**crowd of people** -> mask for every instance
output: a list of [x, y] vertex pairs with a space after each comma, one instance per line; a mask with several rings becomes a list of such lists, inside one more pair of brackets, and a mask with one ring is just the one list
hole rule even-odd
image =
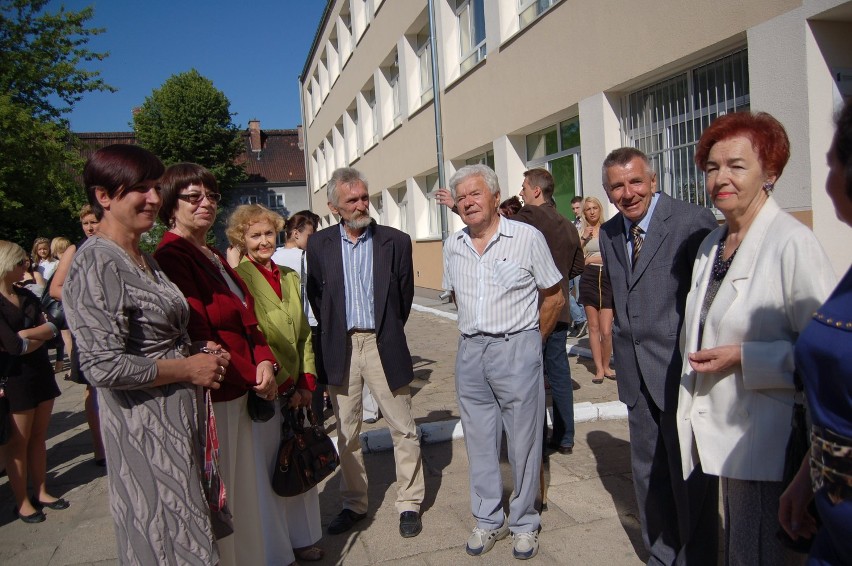
[[[454, 378], [469, 465], [470, 503], [475, 525], [464, 546], [468, 555], [482, 556], [511, 533], [513, 557], [528, 560], [538, 554], [541, 524], [536, 502], [543, 458], [551, 451], [568, 456], [574, 449], [573, 389], [566, 351], [567, 337], [588, 334], [595, 369], [593, 383], [614, 379], [628, 415], [632, 476], [648, 564], [716, 564], [721, 550], [727, 565], [801, 564], [806, 557], [782, 541], [813, 539], [808, 564], [851, 564], [852, 553], [852, 375], [844, 366], [852, 354], [852, 269], [839, 281], [813, 232], [782, 210], [772, 196], [791, 154], [785, 127], [767, 113], [739, 112], [718, 117], [703, 133], [694, 153], [716, 212], [661, 193], [649, 156], [634, 148], [615, 149], [602, 162], [602, 187], [617, 213], [607, 221], [605, 204], [593, 197], [573, 199], [574, 223], [556, 211], [553, 176], [543, 168], [525, 171], [519, 195], [502, 201], [497, 174], [484, 164], [463, 166], [437, 195], [466, 225], [443, 243], [443, 285], [457, 305], [459, 336]], [[317, 487], [292, 498], [276, 496], [271, 483], [287, 409], [306, 408], [321, 418], [328, 399], [336, 418], [341, 512], [327, 526], [328, 535], [344, 534], [368, 516], [368, 478], [359, 438], [363, 421], [381, 414], [393, 438], [400, 537], [416, 537], [423, 529], [420, 511], [426, 488], [410, 388], [414, 371], [405, 331], [414, 293], [411, 237], [371, 219], [368, 180], [355, 168], [336, 169], [327, 185], [328, 206], [341, 222], [320, 230], [318, 216], [306, 210], [285, 218], [257, 204], [240, 205], [227, 217], [228, 256], [208, 244], [222, 197], [213, 173], [194, 163], [165, 164], [142, 147], [117, 144], [98, 149], [85, 164], [83, 180], [89, 204], [79, 212], [85, 236], [76, 246], [64, 238], [36, 238], [29, 254], [17, 244], [0, 240], [0, 368], [12, 415], [12, 433], [4, 454], [18, 519], [34, 524], [71, 505], [46, 486], [46, 432], [58, 387], [55, 377], [70, 353], [71, 379], [86, 385], [86, 413], [93, 440], [94, 462], [107, 467], [110, 503], [121, 564], [293, 564], [324, 559]], [[826, 189], [840, 220], [852, 227], [852, 102], [840, 112], [828, 159]], [[785, 478], [792, 413], [803, 389], [811, 419], [811, 448], [792, 480]], [[514, 489], [504, 510], [500, 452], [504, 433]], [[167, 230], [153, 254], [143, 253], [139, 242], [159, 218]], [[545, 377], [553, 399], [553, 432], [545, 425]], [[59, 352], [51, 364], [48, 346]]]

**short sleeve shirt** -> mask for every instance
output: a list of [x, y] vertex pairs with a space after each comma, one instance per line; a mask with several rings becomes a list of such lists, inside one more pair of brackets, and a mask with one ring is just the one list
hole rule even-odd
[[467, 228], [457, 231], [446, 240], [443, 252], [444, 263], [443, 288], [454, 291], [458, 308], [458, 326], [462, 334], [490, 333], [497, 334], [537, 329], [539, 324], [539, 290], [552, 287], [561, 281], [562, 277], [553, 260], [543, 235], [532, 226], [501, 217], [497, 231], [487, 245], [481, 257], [475, 250]]

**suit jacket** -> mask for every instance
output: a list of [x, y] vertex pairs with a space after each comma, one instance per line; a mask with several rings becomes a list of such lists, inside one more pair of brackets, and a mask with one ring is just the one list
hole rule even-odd
[[719, 225], [709, 210], [670, 197], [661, 193], [649, 225], [635, 270], [631, 268], [626, 249], [629, 237], [625, 232], [623, 215], [619, 213], [603, 225], [599, 233], [603, 263], [611, 282], [614, 306], [613, 347], [618, 375], [617, 383], [620, 400], [630, 407], [636, 405], [642, 381], [660, 410], [675, 409], [682, 365], [678, 341], [683, 318], [683, 311], [693, 265], [699, 245], [707, 234]]
[[[412, 361], [403, 328], [409, 316], [414, 293], [411, 239], [408, 235], [396, 229], [373, 223], [373, 272], [375, 328], [378, 349], [383, 369], [391, 391], [409, 384], [413, 378]], [[307, 294], [319, 323], [321, 349], [326, 381], [329, 385], [341, 385], [348, 373], [346, 303], [340, 228], [337, 224], [317, 232], [309, 239], [306, 256], [307, 264]]]
[[300, 294], [300, 279], [298, 273], [291, 269], [283, 266], [278, 266], [282, 295], [281, 299], [256, 265], [247, 258], [243, 258], [236, 270], [254, 299], [254, 312], [259, 323], [259, 327], [281, 368], [277, 377], [280, 385], [288, 377], [297, 382], [297, 388], [315, 390], [313, 379], [306, 379], [304, 374], [316, 375], [310, 329], [304, 312]]
[[[256, 384], [256, 366], [263, 361], [276, 362], [275, 358], [258, 327], [254, 312], [252, 296], [238, 275], [231, 269], [226, 260], [217, 250], [211, 249], [220, 259], [225, 269], [241, 288], [246, 299], [246, 307], [233, 293], [217, 268], [190, 241], [166, 231], [154, 255], [161, 268], [186, 297], [190, 308], [190, 317], [187, 331], [192, 341], [213, 341], [225, 348], [232, 356], [220, 389], [210, 390], [214, 402], [233, 400], [243, 395]], [[288, 380], [286, 386], [292, 385], [292, 381]]]
[[584, 259], [578, 233], [573, 224], [558, 212], [552, 204], [546, 203], [538, 206], [532, 205], [525, 205], [510, 219], [528, 224], [539, 230], [544, 236], [554, 262], [563, 277], [560, 284], [566, 301], [558, 319], [561, 322], [569, 323], [573, 322], [571, 318], [568, 298], [570, 280], [582, 273], [584, 266]]
[[[794, 363], [793, 350], [796, 339], [834, 287], [836, 278], [829, 261], [811, 230], [787, 214], [770, 198], [759, 212], [740, 245], [707, 314], [702, 339], [699, 345], [699, 319], [718, 245], [727, 230], [721, 226], [707, 237], [700, 248], [686, 305], [686, 314], [681, 342], [684, 360], [677, 410], [677, 419], [684, 477], [697, 465], [696, 452], [705, 473], [743, 480], [778, 481], [782, 479], [786, 445], [789, 437], [794, 391]], [[687, 353], [722, 345], [741, 345], [742, 364], [726, 374], [701, 374], [694, 371], [686, 358]]]

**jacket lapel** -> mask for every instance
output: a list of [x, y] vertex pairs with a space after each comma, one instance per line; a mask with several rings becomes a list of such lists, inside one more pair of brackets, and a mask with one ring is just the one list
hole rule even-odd
[[[637, 263], [633, 269], [627, 268], [628, 273], [631, 273], [630, 280], [631, 287], [639, 279], [647, 268], [669, 234], [668, 221], [671, 215], [670, 197], [661, 192], [649, 225], [648, 231], [644, 239]], [[626, 241], [621, 250], [625, 250], [627, 243], [626, 236], [622, 228], [622, 234]]]
[[385, 311], [392, 267], [393, 251], [393, 243], [390, 239], [386, 239], [383, 232], [378, 225], [373, 224], [373, 275], [374, 297], [374, 319], [377, 333], [382, 324], [382, 315]]
[[[251, 293], [256, 293], [262, 296], [268, 302], [283, 310], [286, 310], [284, 303], [278, 296], [264, 276], [258, 271], [257, 267], [250, 265], [250, 269], [243, 269], [241, 275], [245, 275], [248, 280], [245, 282]], [[242, 258], [241, 263], [250, 262], [247, 258]]]

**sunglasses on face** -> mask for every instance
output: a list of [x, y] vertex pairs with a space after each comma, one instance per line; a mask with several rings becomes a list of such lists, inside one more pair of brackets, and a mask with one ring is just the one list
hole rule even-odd
[[222, 196], [220, 193], [212, 192], [205, 193], [197, 192], [192, 192], [184, 194], [180, 194], [176, 197], [192, 205], [198, 205], [204, 200], [205, 196], [209, 202], [216, 204], [221, 200]]

